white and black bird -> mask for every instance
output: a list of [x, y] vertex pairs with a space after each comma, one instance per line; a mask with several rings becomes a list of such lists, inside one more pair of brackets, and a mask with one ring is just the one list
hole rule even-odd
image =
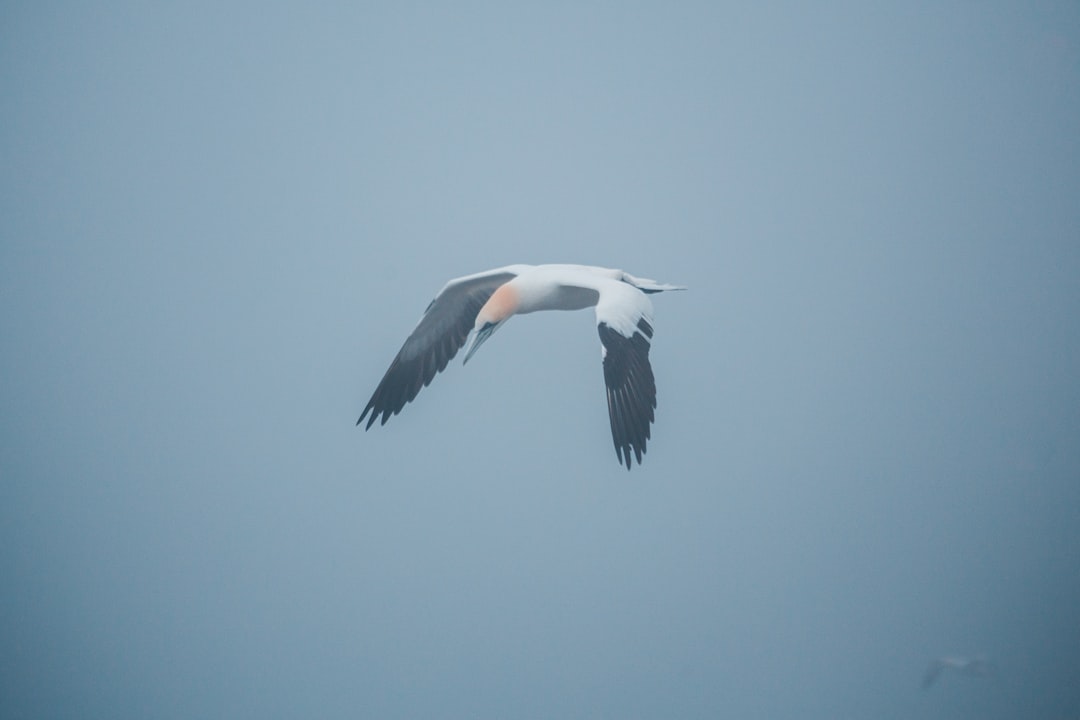
[[656, 385], [648, 356], [653, 332], [652, 304], [646, 294], [684, 288], [635, 277], [620, 270], [589, 266], [563, 265], [512, 265], [450, 280], [434, 298], [391, 364], [357, 421], [357, 426], [367, 417], [366, 430], [381, 416], [381, 425], [395, 415], [443, 370], [472, 334], [472, 341], [465, 354], [465, 362], [511, 316], [546, 310], [576, 310], [595, 306], [612, 436], [619, 461], [630, 468], [632, 456], [641, 464], [656, 406]]
[[935, 683], [943, 671], [947, 669], [971, 677], [990, 677], [997, 674], [997, 665], [983, 654], [971, 657], [945, 656], [932, 661], [923, 676], [922, 686], [925, 690]]

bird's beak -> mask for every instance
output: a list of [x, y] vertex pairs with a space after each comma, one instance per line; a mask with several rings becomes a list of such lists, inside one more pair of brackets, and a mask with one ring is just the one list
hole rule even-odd
[[487, 323], [476, 331], [473, 336], [471, 343], [468, 348], [464, 357], [463, 364], [464, 366], [476, 351], [490, 336], [499, 325], [495, 323]]

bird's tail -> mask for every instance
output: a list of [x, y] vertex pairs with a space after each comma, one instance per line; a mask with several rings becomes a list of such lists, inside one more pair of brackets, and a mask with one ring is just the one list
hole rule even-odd
[[655, 280], [640, 278], [636, 277], [624, 272], [622, 280], [628, 283], [648, 294], [666, 291], [686, 290], [686, 286], [681, 286], [659, 283]]

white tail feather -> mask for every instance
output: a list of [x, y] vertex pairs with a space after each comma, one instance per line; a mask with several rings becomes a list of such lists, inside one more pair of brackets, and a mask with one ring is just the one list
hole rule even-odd
[[650, 293], [666, 291], [671, 291], [686, 290], [686, 287], [660, 283], [654, 280], [636, 277], [624, 272], [623, 275], [623, 280], [645, 292]]

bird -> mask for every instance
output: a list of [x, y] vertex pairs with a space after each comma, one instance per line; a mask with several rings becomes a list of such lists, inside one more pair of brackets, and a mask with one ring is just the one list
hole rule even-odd
[[995, 663], [984, 655], [977, 655], [972, 657], [946, 656], [937, 659], [930, 663], [923, 677], [922, 686], [925, 690], [934, 684], [943, 671], [947, 668], [955, 670], [962, 674], [973, 677], [989, 677], [995, 675], [997, 671], [997, 667]]
[[630, 470], [633, 458], [641, 465], [656, 407], [656, 384], [648, 356], [653, 335], [652, 303], [647, 295], [687, 288], [636, 277], [618, 269], [582, 265], [560, 264], [531, 265], [514, 264], [452, 279], [435, 296], [391, 363], [357, 421], [357, 427], [367, 418], [366, 431], [379, 417], [381, 426], [394, 416], [442, 371], [471, 337], [463, 364], [512, 316], [547, 310], [577, 310], [594, 307], [601, 346], [602, 362], [612, 436], [618, 461]]

